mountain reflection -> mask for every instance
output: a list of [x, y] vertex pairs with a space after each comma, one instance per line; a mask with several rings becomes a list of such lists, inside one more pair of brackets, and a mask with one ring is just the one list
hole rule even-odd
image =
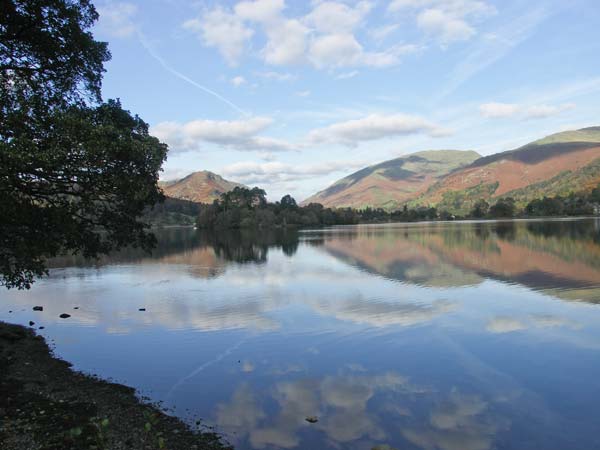
[[402, 282], [431, 287], [451, 287], [478, 284], [487, 278], [519, 284], [563, 298], [596, 302], [600, 301], [600, 229], [598, 221], [580, 221], [576, 226], [571, 222], [495, 222], [458, 224], [446, 223], [412, 226], [366, 226], [353, 229], [338, 229], [326, 234], [323, 248], [332, 255], [363, 270]]
[[262, 265], [267, 263], [270, 251], [280, 252], [292, 258], [301, 246], [323, 250], [340, 261], [364, 271], [393, 280], [424, 287], [443, 288], [477, 285], [488, 279], [518, 284], [542, 291], [560, 298], [596, 302], [600, 302], [600, 225], [598, 220], [578, 221], [558, 221], [403, 224], [343, 227], [303, 232], [279, 230], [205, 232], [182, 228], [160, 230], [157, 234], [159, 244], [150, 256], [136, 249], [126, 249], [93, 261], [74, 256], [54, 258], [49, 265], [54, 268], [73, 266], [97, 266], [128, 263], [142, 265], [162, 264], [185, 265], [189, 274], [201, 278], [219, 277], [232, 265]]
[[128, 248], [94, 259], [86, 259], [80, 255], [68, 255], [55, 258], [49, 261], [49, 268], [100, 266], [114, 264], [132, 263], [141, 264], [182, 264], [206, 268], [197, 272], [198, 276], [207, 277], [218, 275], [230, 263], [249, 263], [260, 264], [266, 262], [269, 249], [280, 249], [286, 256], [293, 256], [297, 251], [299, 243], [298, 233], [294, 231], [278, 230], [257, 231], [249, 230], [200, 231], [184, 227], [176, 227], [156, 230], [157, 244], [150, 254], [136, 248]]

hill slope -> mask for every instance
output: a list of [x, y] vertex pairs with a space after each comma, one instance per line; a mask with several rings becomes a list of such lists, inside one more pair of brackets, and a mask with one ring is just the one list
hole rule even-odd
[[554, 134], [514, 150], [480, 158], [468, 166], [451, 173], [431, 186], [426, 192], [413, 198], [409, 205], [429, 205], [463, 214], [470, 210], [474, 202], [481, 198], [493, 202], [500, 197], [513, 197], [522, 206], [533, 199], [545, 196], [566, 195], [572, 192], [592, 190], [600, 181], [600, 126]]
[[481, 156], [474, 151], [438, 150], [418, 152], [364, 168], [336, 182], [326, 189], [304, 200], [301, 204], [320, 203], [327, 207], [344, 207], [363, 208], [367, 206], [389, 209], [396, 209], [408, 201], [416, 198], [425, 193], [430, 186], [452, 171], [468, 165]]
[[208, 171], [199, 171], [191, 174], [181, 179], [167, 182], [159, 183], [166, 196], [174, 198], [192, 201], [200, 203], [211, 203], [220, 197], [220, 195], [233, 189], [237, 186], [244, 186], [240, 184], [226, 180], [219, 175]]

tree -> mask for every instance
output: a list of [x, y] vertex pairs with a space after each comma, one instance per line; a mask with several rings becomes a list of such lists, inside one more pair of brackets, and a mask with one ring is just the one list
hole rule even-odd
[[482, 218], [486, 216], [488, 212], [489, 208], [489, 203], [483, 199], [479, 199], [474, 205], [471, 211], [470, 215], [475, 218]]
[[282, 208], [292, 208], [292, 209], [297, 207], [297, 203], [296, 200], [290, 195], [288, 194], [284, 196], [281, 199], [280, 203]]
[[492, 217], [509, 218], [514, 216], [516, 208], [514, 199], [510, 197], [499, 199], [495, 204], [490, 207], [489, 213]]
[[596, 188], [595, 188], [591, 191], [590, 198], [591, 201], [594, 202], [600, 203], [600, 183], [599, 183]]
[[46, 259], [67, 252], [80, 253], [87, 257], [94, 257], [125, 245], [138, 246], [148, 249], [154, 244], [154, 237], [138, 219], [145, 209], [163, 198], [157, 184], [159, 172], [168, 147], [149, 135], [147, 123], [123, 110], [118, 100], [101, 103], [100, 89], [104, 63], [110, 58], [106, 43], [96, 42], [89, 30], [98, 16], [90, 0], [4, 0], [0, 7], [0, 207], [0, 286], [28, 288], [36, 277], [45, 274]]
[[250, 189], [237, 186], [232, 190], [221, 195], [221, 202], [225, 210], [236, 208], [245, 208], [250, 209], [254, 207], [266, 205], [266, 193], [264, 190], [257, 187]]

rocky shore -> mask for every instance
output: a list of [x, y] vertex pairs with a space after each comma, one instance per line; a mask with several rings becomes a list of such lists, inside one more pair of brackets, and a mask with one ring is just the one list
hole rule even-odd
[[156, 406], [142, 402], [132, 388], [109, 382], [72, 370], [69, 363], [54, 357], [44, 338], [35, 334], [33, 330], [21, 326], [0, 322], [0, 449], [5, 450], [122, 450], [219, 450], [231, 448], [216, 434], [205, 429], [194, 429], [176, 418], [166, 414]]

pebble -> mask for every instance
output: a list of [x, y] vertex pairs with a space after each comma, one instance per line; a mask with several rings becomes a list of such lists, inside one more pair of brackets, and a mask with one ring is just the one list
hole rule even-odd
[[43, 306], [34, 306], [33, 309], [33, 311], [43, 311]]
[[63, 313], [62, 315], [61, 313], [59, 317], [63, 319], [65, 319], [71, 317], [71, 315], [66, 313]]
[[35, 325], [35, 322], [31, 321], [29, 321], [29, 326], [31, 326]]
[[142, 312], [147, 310], [145, 309], [147, 308], [139, 308], [139, 311], [143, 311]]

